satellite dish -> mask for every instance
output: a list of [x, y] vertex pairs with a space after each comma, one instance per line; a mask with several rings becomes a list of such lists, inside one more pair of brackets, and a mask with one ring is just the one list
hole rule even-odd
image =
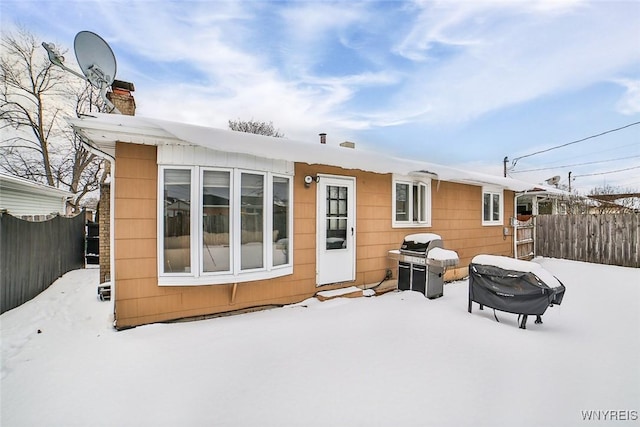
[[113, 52], [109, 46], [101, 37], [94, 33], [87, 31], [82, 31], [76, 35], [74, 42], [74, 49], [78, 63], [84, 75], [77, 72], [64, 65], [64, 57], [60, 55], [55, 46], [51, 43], [42, 42], [42, 45], [47, 52], [51, 63], [60, 67], [66, 71], [88, 82], [93, 86], [100, 89], [100, 97], [104, 102], [108, 112], [113, 113], [122, 114], [109, 99], [106, 95], [108, 89], [114, 81], [116, 73], [116, 61]]
[[74, 48], [77, 61], [83, 73], [91, 84], [95, 87], [100, 89], [113, 83], [116, 75], [116, 60], [112, 50], [106, 42], [101, 37], [94, 33], [89, 31], [81, 31], [75, 36], [74, 43]]
[[546, 180], [545, 182], [549, 185], [557, 185], [560, 181], [561, 177], [556, 175], [556, 176], [553, 177]]

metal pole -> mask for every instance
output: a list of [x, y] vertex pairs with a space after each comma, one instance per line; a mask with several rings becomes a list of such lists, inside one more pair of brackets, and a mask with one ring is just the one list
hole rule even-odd
[[508, 158], [506, 155], [503, 160], [503, 169], [504, 177], [507, 177], [507, 166]]
[[569, 181], [568, 185], [569, 191], [571, 194], [571, 177], [572, 173], [571, 170], [568, 174], [568, 183]]

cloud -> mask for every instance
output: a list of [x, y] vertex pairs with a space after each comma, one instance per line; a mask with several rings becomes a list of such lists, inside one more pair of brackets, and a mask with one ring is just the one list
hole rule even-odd
[[226, 120], [235, 118], [269, 120], [295, 138], [316, 132], [315, 128], [332, 129], [365, 129], [372, 125], [369, 117], [347, 107], [354, 96], [369, 88], [396, 84], [401, 77], [392, 69], [363, 69], [350, 73], [317, 72], [317, 64], [331, 61], [335, 44], [354, 51], [357, 44], [351, 36], [352, 31], [367, 22], [371, 16], [362, 4], [293, 3], [276, 7], [258, 2], [216, 4], [216, 8], [207, 7], [210, 3], [193, 3], [190, 8], [181, 8], [174, 4], [151, 13], [149, 3], [134, 2], [116, 12], [107, 6], [101, 6], [100, 13], [108, 30], [107, 41], [123, 52], [119, 76], [128, 75], [136, 84], [138, 94], [153, 94], [153, 103], [140, 104], [139, 113], [166, 118], [174, 117], [190, 122], [226, 127]]
[[[259, 2], [216, 2], [216, 8], [197, 1], [185, 9], [174, 3], [150, 12], [151, 3], [133, 2], [125, 16], [104, 5], [101, 10], [114, 44], [128, 51], [130, 69], [136, 79], [154, 79], [145, 89], [154, 94], [154, 102], [141, 110], [169, 118], [173, 114], [203, 123], [224, 126], [229, 118], [269, 120], [295, 138], [314, 137], [319, 127], [328, 132], [346, 132], [414, 123], [451, 124], [470, 121], [492, 111], [611, 79], [620, 69], [638, 62], [639, 45], [631, 37], [638, 32], [635, 21], [629, 18], [637, 6], [620, 4], [616, 8], [574, 1], [556, 2], [428, 2], [405, 5], [385, 15], [378, 2], [351, 3], [301, 2], [270, 4]], [[346, 74], [335, 62], [356, 59], [363, 61]], [[631, 87], [620, 107], [627, 111], [634, 106]], [[171, 81], [178, 69], [187, 73], [183, 81]], [[180, 111], [176, 113], [169, 94], [180, 100]], [[341, 48], [345, 53], [340, 57], [335, 55]], [[161, 106], [158, 99], [167, 99]]]
[[619, 112], [626, 115], [632, 115], [640, 113], [640, 80], [621, 79], [613, 81], [626, 88], [625, 94], [621, 97], [616, 106]]
[[[78, 2], [64, 14], [60, 13], [62, 2], [43, 2], [41, 7], [31, 7], [30, 18], [38, 20], [37, 28], [54, 28], [57, 34], [70, 33], [68, 44], [78, 28], [97, 32], [112, 46], [118, 60], [118, 78], [134, 81], [141, 114], [225, 127], [227, 119], [250, 118], [272, 121], [292, 138], [315, 134], [316, 128], [343, 133], [411, 124], [452, 124], [470, 121], [498, 109], [608, 81], [640, 62], [640, 43], [637, 38], [638, 2], [618, 2], [614, 5], [573, 0], [516, 2], [510, 1], [472, 2], [428, 0], [411, 2], [245, 2], [229, 1], [177, 3], [140, 1], [123, 3]], [[628, 91], [617, 107], [624, 112], [637, 111], [638, 86], [631, 79], [620, 82]], [[55, 15], [64, 16], [64, 20], [45, 19]]]
[[615, 7], [600, 3], [564, 3], [562, 8], [551, 8], [547, 2], [532, 3], [502, 2], [434, 3], [420, 4], [421, 10], [406, 38], [397, 46], [397, 51], [408, 58], [416, 59], [416, 69], [404, 88], [395, 98], [395, 105], [407, 110], [422, 109], [426, 103], [432, 107], [431, 121], [440, 123], [467, 121], [492, 111], [546, 96], [578, 89], [609, 79], [621, 69], [640, 62], [640, 43], [637, 36], [638, 3], [617, 3]]

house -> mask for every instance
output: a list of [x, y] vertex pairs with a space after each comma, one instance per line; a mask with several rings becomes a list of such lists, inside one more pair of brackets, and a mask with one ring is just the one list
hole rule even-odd
[[514, 258], [526, 260], [532, 260], [537, 252], [537, 235], [536, 237], [537, 224], [536, 217], [541, 214], [553, 215], [566, 214], [568, 210], [568, 204], [577, 197], [566, 191], [553, 187], [537, 185], [529, 189], [515, 194], [516, 215], [511, 225], [514, 227]]
[[66, 215], [66, 201], [73, 197], [72, 193], [53, 187], [11, 175], [0, 173], [0, 210], [5, 210], [10, 214], [21, 219], [34, 220], [45, 220], [58, 214]]
[[446, 248], [458, 252], [460, 266], [447, 272], [448, 280], [466, 276], [468, 263], [477, 253], [514, 256], [512, 217], [516, 216], [515, 195], [532, 187], [520, 181], [359, 150], [349, 143], [344, 146], [302, 142], [133, 116], [101, 115], [68, 119], [90, 150], [112, 159], [111, 272], [116, 328], [125, 328], [155, 322], [228, 312], [252, 307], [296, 303], [314, 295], [320, 290], [331, 290], [353, 286], [365, 287], [378, 283], [397, 268], [387, 251], [398, 248], [407, 234], [427, 232], [441, 235]]

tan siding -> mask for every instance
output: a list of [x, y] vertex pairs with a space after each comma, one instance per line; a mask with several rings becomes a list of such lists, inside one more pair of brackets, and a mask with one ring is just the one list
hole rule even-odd
[[[128, 239], [151, 238], [155, 239], [157, 236], [157, 222], [155, 216], [155, 209], [153, 218], [139, 219], [129, 219], [125, 218], [121, 219], [116, 218], [116, 228], [114, 233], [115, 239]], [[116, 206], [118, 205], [119, 199], [115, 199]]]
[[153, 254], [156, 250], [156, 238], [150, 238], [148, 239], [120, 239], [115, 242], [116, 249], [115, 253], [116, 259], [132, 259], [137, 257], [141, 254]]
[[[115, 297], [117, 326], [121, 328], [159, 321], [231, 311], [254, 306], [298, 302], [316, 293], [316, 186], [304, 187], [304, 175], [327, 174], [351, 176], [356, 177], [356, 244], [356, 281], [322, 288], [331, 289], [336, 287], [377, 283], [384, 277], [387, 268], [395, 269], [394, 263], [387, 258], [387, 251], [398, 248], [405, 234], [420, 232], [434, 232], [442, 235], [446, 247], [458, 251], [461, 258], [461, 268], [447, 272], [449, 278], [462, 276], [470, 259], [478, 253], [511, 254], [512, 236], [502, 237], [502, 227], [481, 227], [481, 187], [434, 181], [432, 188], [432, 228], [391, 228], [392, 205], [391, 194], [392, 176], [314, 165], [296, 164], [294, 183], [294, 237], [293, 242], [294, 270], [292, 275], [275, 279], [238, 284], [233, 300], [233, 284], [202, 286], [157, 286], [157, 182], [156, 147], [119, 143], [116, 148], [115, 199], [115, 256], [116, 260]], [[513, 194], [505, 191], [505, 225], [513, 209]]]
[[148, 218], [149, 213], [155, 210], [157, 205], [155, 199], [141, 199], [120, 198], [116, 208], [116, 217], [124, 219], [144, 219]]
[[156, 147], [121, 143], [116, 145], [114, 229], [114, 256], [116, 260], [115, 273], [115, 299], [116, 323], [118, 327], [133, 326], [139, 324], [135, 319], [144, 314], [148, 307], [144, 300], [158, 293], [157, 278], [157, 254], [156, 250], [157, 234], [157, 166], [155, 162]]
[[157, 195], [156, 180], [154, 179], [147, 179], [145, 180], [129, 178], [119, 178], [119, 184], [116, 189], [115, 196], [116, 198], [127, 199], [134, 199], [138, 200], [143, 199], [156, 200]]

